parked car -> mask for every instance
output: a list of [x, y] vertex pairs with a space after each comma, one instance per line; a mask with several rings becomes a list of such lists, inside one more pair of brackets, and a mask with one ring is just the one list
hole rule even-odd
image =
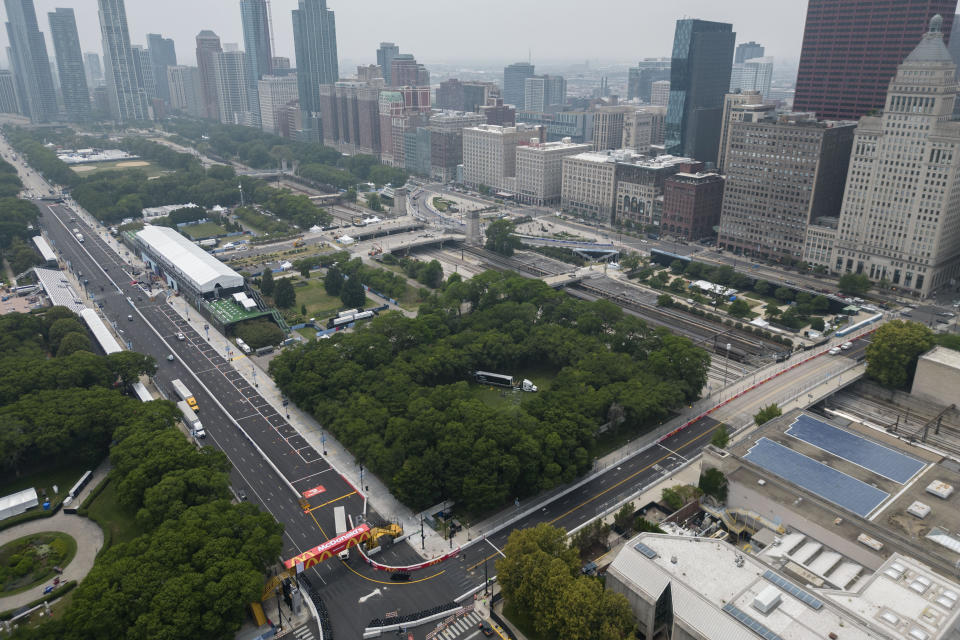
[[841, 353], [841, 349], [838, 347], [833, 347], [828, 351], [829, 355], [836, 355]]
[[842, 351], [843, 350], [848, 350], [853, 347], [852, 342], [847, 341], [849, 342], [844, 342], [841, 346]]

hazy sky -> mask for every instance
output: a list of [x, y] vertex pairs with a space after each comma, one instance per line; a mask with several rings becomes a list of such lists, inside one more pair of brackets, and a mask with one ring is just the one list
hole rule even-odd
[[[644, 57], [669, 56], [676, 18], [693, 17], [733, 23], [738, 42], [755, 40], [767, 46], [767, 55], [798, 59], [807, 2], [803, 0], [625, 0], [487, 0], [478, 4], [453, 0], [327, 0], [336, 15], [340, 62], [375, 63], [375, 51], [380, 41], [392, 41], [424, 63], [488, 62], [495, 63], [527, 59], [529, 48], [534, 63], [575, 61], [608, 62], [632, 62]], [[195, 64], [195, 36], [200, 29], [212, 29], [226, 42], [243, 43], [238, 0], [125, 0], [132, 44], [145, 44], [147, 32], [158, 32], [175, 40], [179, 64]], [[83, 51], [101, 51], [101, 44], [96, 0], [35, 0], [39, 23], [52, 53], [47, 14], [56, 7], [73, 7], [76, 12]], [[294, 59], [290, 10], [297, 7], [297, 0], [271, 0], [276, 54]], [[6, 46], [6, 29], [0, 29], [0, 37]]]

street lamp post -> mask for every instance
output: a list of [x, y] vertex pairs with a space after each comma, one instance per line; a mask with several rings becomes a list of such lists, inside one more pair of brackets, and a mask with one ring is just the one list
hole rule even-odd
[[727, 384], [727, 373], [729, 365], [730, 351], [731, 347], [731, 343], [726, 343], [726, 355], [724, 377], [724, 386], [728, 385]]

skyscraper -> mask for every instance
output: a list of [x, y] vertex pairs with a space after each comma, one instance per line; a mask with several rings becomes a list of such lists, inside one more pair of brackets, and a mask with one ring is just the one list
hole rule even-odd
[[566, 82], [563, 76], [553, 75], [527, 77], [524, 82], [524, 107], [526, 111], [545, 113], [558, 111], [562, 109], [566, 96]]
[[10, 113], [15, 114], [19, 113], [19, 109], [14, 82], [13, 73], [8, 70], [0, 70], [0, 113]]
[[299, 8], [292, 11], [293, 28], [300, 106], [302, 115], [304, 136], [317, 142], [322, 138], [320, 120], [320, 106], [319, 86], [325, 84], [333, 84], [339, 79], [335, 19], [333, 10], [327, 9], [326, 0], [299, 0]]
[[659, 81], [670, 81], [670, 68], [671, 62], [670, 58], [648, 58], [639, 62], [637, 67], [628, 69], [628, 99], [638, 98], [644, 102], [650, 103], [652, 83]]
[[158, 97], [157, 87], [154, 76], [154, 65], [150, 51], [141, 45], [134, 45], [132, 49], [134, 68], [137, 82], [143, 90], [149, 104], [149, 102]]
[[677, 20], [672, 56], [670, 96], [665, 126], [665, 142], [668, 154], [691, 157], [704, 162], [715, 161], [718, 147], [724, 94], [728, 91], [736, 36], [730, 24], [691, 19]]
[[90, 119], [90, 97], [85, 74], [74, 10], [67, 8], [58, 8], [53, 12], [48, 13], [51, 37], [54, 47], [67, 120], [78, 122]]
[[46, 122], [56, 117], [58, 108], [54, 83], [43, 34], [39, 30], [33, 0], [4, 0], [8, 19], [6, 24], [10, 49], [12, 69], [23, 114], [38, 122]]
[[188, 114], [194, 117], [205, 117], [205, 106], [203, 102], [203, 94], [198, 67], [178, 66], [167, 67], [167, 80], [170, 91], [170, 107]]
[[839, 2], [835, 0], [809, 0], [793, 108], [799, 111], [814, 111], [820, 119], [854, 119], [883, 108], [888, 83], [895, 74], [897, 66], [903, 61], [926, 31], [929, 20], [936, 14], [944, 16], [944, 37], [949, 37], [958, 0], [859, 0], [855, 2]]
[[734, 59], [734, 63], [742, 63], [752, 59], [764, 57], [765, 53], [765, 48], [761, 45], [753, 41], [737, 45]]
[[133, 53], [130, 41], [124, 3], [124, 0], [98, 0], [100, 22], [105, 63], [107, 94], [110, 111], [113, 118], [118, 121], [135, 120], [148, 120], [149, 113], [146, 95], [142, 86], [138, 83]]
[[758, 91], [766, 99], [770, 91], [773, 69], [773, 57], [750, 59], [742, 63], [735, 63], [732, 68], [729, 92], [741, 91]]
[[170, 93], [166, 68], [177, 65], [177, 61], [174, 41], [159, 34], [147, 33], [147, 45], [152, 63], [154, 80], [157, 97], [169, 103], [170, 99]]
[[99, 54], [94, 52], [84, 52], [84, 65], [88, 87], [92, 89], [96, 87], [104, 85], [104, 76]]
[[535, 69], [534, 65], [522, 62], [518, 62], [510, 65], [504, 68], [503, 93], [504, 104], [513, 105], [518, 110], [525, 110], [525, 85], [526, 79], [535, 75]]
[[950, 119], [957, 97], [956, 68], [944, 43], [943, 19], [938, 16], [931, 19], [929, 31], [899, 67], [889, 87], [882, 115], [863, 117], [856, 129], [848, 177], [835, 243], [833, 268], [837, 271], [861, 273], [876, 281], [885, 280], [900, 291], [925, 297], [960, 277], [960, 153], [960, 127]]
[[219, 109], [217, 93], [216, 70], [216, 60], [215, 56], [223, 51], [219, 36], [211, 30], [203, 30], [196, 36], [196, 55], [202, 92], [204, 117], [212, 119], [219, 119]]
[[388, 85], [396, 87], [413, 86], [430, 86], [430, 81], [429, 72], [424, 65], [418, 63], [413, 54], [398, 54], [391, 60], [391, 70], [390, 75], [392, 84]]
[[255, 119], [249, 111], [249, 98], [247, 91], [249, 86], [245, 51], [231, 50], [215, 54], [215, 72], [219, 118], [222, 123], [250, 126], [259, 126], [259, 111]]
[[281, 130], [280, 115], [283, 107], [292, 101], [297, 99], [298, 91], [296, 78], [293, 74], [283, 76], [265, 76], [258, 81], [258, 92], [260, 107], [260, 115], [261, 129], [280, 136]]
[[391, 69], [393, 59], [399, 55], [399, 47], [391, 42], [381, 42], [377, 54], [377, 63], [382, 69], [386, 86], [392, 86]]
[[[248, 110], [253, 116], [257, 122], [260, 116], [260, 110], [258, 90], [258, 83], [261, 78], [272, 73], [272, 51], [270, 33], [270, 24], [266, 0], [241, 0], [240, 4], [247, 68], [246, 72], [248, 85], [247, 90], [247, 96], [249, 103]], [[259, 122], [253, 123], [259, 127]]]

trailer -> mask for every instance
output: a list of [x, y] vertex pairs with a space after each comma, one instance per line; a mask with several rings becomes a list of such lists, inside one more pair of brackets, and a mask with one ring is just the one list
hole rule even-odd
[[476, 382], [489, 385], [515, 389], [519, 389], [526, 392], [537, 392], [539, 388], [528, 379], [517, 380], [513, 376], [509, 375], [483, 371], [474, 371], [474, 378]]
[[174, 389], [180, 399], [186, 402], [194, 412], [198, 412], [199, 410], [197, 403], [193, 395], [179, 379], [175, 379], [171, 381]]

